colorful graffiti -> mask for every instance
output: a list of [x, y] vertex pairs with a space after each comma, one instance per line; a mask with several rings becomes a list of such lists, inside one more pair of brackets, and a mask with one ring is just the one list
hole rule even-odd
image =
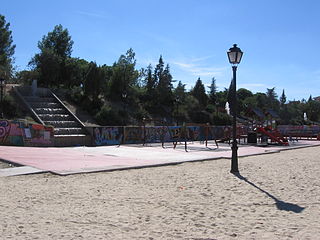
[[317, 137], [320, 133], [320, 126], [318, 125], [302, 125], [298, 126], [292, 125], [279, 125], [277, 128], [279, 132], [283, 135], [287, 137]]
[[[104, 145], [113, 145], [122, 143], [126, 144], [143, 143], [177, 142], [190, 141], [199, 141], [223, 139], [224, 140], [231, 138], [232, 128], [231, 126], [135, 126], [131, 127], [96, 127], [92, 129], [93, 134], [92, 134], [94, 142], [97, 146]], [[244, 127], [237, 127], [237, 135], [245, 135], [248, 130]]]
[[93, 131], [94, 141], [96, 145], [118, 145], [122, 142], [123, 138], [123, 128], [121, 127], [104, 127], [100, 128], [96, 127]]
[[124, 127], [124, 143], [132, 144], [135, 143], [142, 143], [144, 138], [143, 137], [143, 127]]
[[54, 131], [53, 127], [48, 126], [44, 126], [40, 124], [27, 123], [27, 121], [13, 120], [0, 120], [0, 145], [28, 146], [53, 146], [54, 142], [53, 140], [54, 136]]

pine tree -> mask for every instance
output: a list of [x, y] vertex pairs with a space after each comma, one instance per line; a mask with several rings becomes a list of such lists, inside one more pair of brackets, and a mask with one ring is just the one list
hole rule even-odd
[[217, 98], [216, 93], [217, 89], [216, 84], [216, 80], [213, 76], [211, 84], [209, 88], [210, 88], [209, 95], [209, 100], [211, 104], [216, 105]]
[[191, 94], [198, 100], [200, 105], [204, 108], [207, 104], [208, 100], [208, 95], [207, 97], [204, 85], [199, 77], [194, 87], [191, 91]]
[[4, 76], [1, 77], [9, 76], [11, 75], [13, 60], [14, 62], [13, 56], [15, 51], [15, 47], [16, 47], [13, 43], [12, 37], [12, 33], [9, 29], [10, 25], [10, 23], [6, 23], [5, 17], [1, 15], [0, 16], [0, 74]]
[[280, 103], [282, 107], [286, 102], [286, 98], [287, 100], [285, 93], [284, 88], [280, 98]]
[[[33, 67], [33, 70], [40, 72], [39, 81], [39, 85], [50, 86], [64, 84], [71, 79], [67, 79], [69, 74], [68, 72], [67, 61], [71, 56], [73, 42], [69, 33], [67, 29], [63, 29], [62, 25], [55, 26], [53, 31], [48, 33], [47, 35], [43, 36], [42, 40], [38, 42], [38, 48], [40, 49], [40, 53], [36, 54], [29, 63], [29, 66]], [[68, 82], [66, 85], [70, 85]]]

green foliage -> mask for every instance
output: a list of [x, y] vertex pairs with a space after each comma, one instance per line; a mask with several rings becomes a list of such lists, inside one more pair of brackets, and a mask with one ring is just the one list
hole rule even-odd
[[275, 91], [275, 87], [270, 89], [267, 88], [266, 96], [267, 100], [267, 108], [269, 108], [277, 111], [279, 110], [280, 102], [278, 101], [278, 97]]
[[0, 77], [6, 77], [8, 81], [8, 77], [11, 76], [12, 70], [13, 69], [12, 65], [14, 60], [13, 56], [15, 51], [15, 47], [16, 47], [13, 43], [11, 30], [9, 28], [11, 23], [7, 23], [4, 16], [0, 14]]
[[124, 112], [122, 112], [114, 105], [103, 105], [101, 109], [95, 116], [95, 118], [100, 125], [109, 126], [118, 126], [125, 125], [124, 122]]
[[74, 86], [80, 86], [84, 84], [85, 83], [89, 67], [89, 64], [86, 60], [77, 58], [67, 58], [64, 63], [62, 70], [62, 77], [64, 81], [63, 82], [66, 88], [71, 88]]
[[246, 99], [251, 98], [254, 96], [252, 92], [246, 89], [242, 88], [241, 88], [237, 90], [238, 104], [239, 111], [240, 115], [244, 115], [247, 111], [248, 106], [248, 102], [246, 102]]
[[306, 106], [305, 112], [307, 113], [308, 120], [312, 121], [313, 122], [320, 122], [320, 102], [318, 101], [313, 100], [309, 101], [305, 104]]
[[231, 125], [232, 121], [229, 115], [225, 113], [221, 112], [216, 112], [212, 114], [210, 122], [213, 125], [223, 125], [221, 126], [227, 125]]
[[40, 54], [36, 54], [35, 56], [30, 63], [30, 64], [35, 66], [34, 70], [39, 72], [39, 77], [38, 82], [39, 86], [50, 86], [48, 87], [58, 86], [62, 83], [61, 72], [61, 68], [62, 60], [55, 52], [50, 49], [44, 49]]
[[19, 83], [27, 85], [31, 85], [33, 79], [39, 79], [39, 72], [36, 70], [21, 70], [23, 71], [16, 72], [16, 74], [15, 78], [17, 83]]
[[279, 100], [280, 100], [280, 105], [283, 106], [286, 102], [287, 99], [285, 93], [284, 88], [283, 91]]
[[135, 54], [131, 48], [126, 53], [126, 55], [121, 55], [118, 61], [112, 65], [112, 72], [109, 83], [108, 88], [108, 96], [110, 100], [115, 101], [121, 101], [125, 99], [132, 94], [132, 87], [136, 85], [138, 81], [139, 73], [135, 68], [136, 61], [135, 58]]
[[208, 97], [206, 93], [204, 85], [199, 77], [195, 85], [191, 91], [191, 93], [199, 102], [201, 108], [204, 109], [208, 102]]
[[[180, 80], [175, 89], [174, 86], [169, 64], [165, 64], [162, 55], [154, 68], [150, 65], [145, 69], [137, 70], [134, 50], [130, 49], [124, 54], [111, 66], [104, 65], [100, 66], [93, 62], [71, 57], [73, 42], [68, 30], [57, 24], [53, 30], [43, 37], [38, 43], [39, 52], [31, 59], [29, 65], [32, 69], [20, 71], [15, 74], [15, 82], [30, 84], [33, 79], [37, 79], [39, 86], [62, 88], [68, 89], [70, 99], [94, 116], [101, 125], [116, 125], [137, 124], [144, 118], [166, 118], [169, 124], [186, 122], [203, 123], [209, 123], [217, 125], [227, 125], [231, 123], [230, 116], [226, 114], [225, 107], [228, 97], [228, 88], [217, 92], [216, 80], [213, 76], [208, 94], [200, 78], [198, 78], [190, 92], [186, 92], [185, 85]], [[303, 113], [307, 113], [309, 120], [315, 122], [320, 122], [320, 103], [310, 97], [308, 101], [294, 101], [287, 103], [284, 89], [279, 100], [274, 88], [267, 89], [266, 93], [255, 93], [243, 88], [237, 90], [238, 106], [238, 114], [245, 115], [250, 108], [259, 108], [263, 111], [271, 109], [277, 112], [281, 116], [280, 122], [284, 124], [304, 124]], [[13, 70], [13, 56], [15, 48], [12, 39], [9, 23], [6, 23], [4, 16], [0, 15], [0, 77], [7, 76], [7, 80], [11, 77]], [[16, 107], [10, 97], [6, 95], [5, 102], [7, 116], [16, 115]]]
[[20, 108], [19, 107], [13, 97], [7, 94], [5, 96], [4, 94], [2, 105], [3, 109], [2, 110], [5, 118], [7, 119], [11, 119], [19, 117], [21, 114]]
[[80, 86], [75, 86], [70, 89], [69, 101], [70, 100], [75, 103], [80, 105], [85, 99], [83, 88]]
[[63, 29], [62, 25], [61, 24], [55, 26], [53, 31], [48, 33], [46, 36], [43, 36], [42, 40], [38, 42], [38, 47], [42, 53], [44, 50], [49, 49], [53, 51], [53, 53], [62, 58], [65, 59], [71, 56], [73, 42], [69, 33], [67, 29]]
[[217, 99], [217, 94], [216, 96], [217, 90], [216, 84], [216, 80], [213, 76], [211, 84], [209, 88], [210, 89], [209, 94], [209, 103], [215, 105], [216, 105]]
[[73, 42], [69, 33], [67, 29], [63, 29], [62, 25], [57, 25], [52, 32], [50, 32], [45, 36], [43, 36], [42, 40], [38, 42], [38, 48], [40, 49], [40, 53], [36, 54], [31, 60], [29, 64], [34, 70], [39, 72], [38, 84], [41, 86], [47, 86], [51, 87], [55, 86], [64, 85], [64, 84], [69, 87], [73, 84], [68, 82], [75, 78], [71, 74], [77, 71], [74, 70], [74, 63], [68, 60], [71, 56]]
[[89, 67], [85, 80], [84, 88], [85, 92], [85, 94], [93, 99], [98, 99], [100, 94], [102, 90], [102, 87], [103, 81], [105, 77], [103, 70], [96, 65], [96, 63], [92, 62], [89, 65]]

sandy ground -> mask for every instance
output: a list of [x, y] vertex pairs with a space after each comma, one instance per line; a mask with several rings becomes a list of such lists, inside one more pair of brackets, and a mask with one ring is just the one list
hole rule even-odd
[[82, 174], [63, 177], [50, 174], [41, 174], [0, 178], [0, 239], [203, 239], [313, 239], [320, 239], [320, 147], [307, 148], [238, 159], [241, 176], [230, 174], [230, 160], [218, 160], [183, 164], [171, 166], [89, 174]]

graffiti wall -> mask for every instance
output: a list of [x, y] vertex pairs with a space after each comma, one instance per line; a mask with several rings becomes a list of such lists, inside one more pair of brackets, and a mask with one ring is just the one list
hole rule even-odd
[[277, 128], [280, 133], [285, 136], [300, 137], [315, 137], [319, 135], [320, 133], [320, 126], [318, 125], [302, 125], [298, 126], [292, 125], [279, 125]]
[[95, 129], [94, 127], [93, 133], [94, 141], [96, 145], [118, 145], [122, 143], [123, 139], [123, 128], [121, 127], [104, 127], [100, 128], [96, 127]]
[[53, 127], [49, 126], [45, 126], [38, 124], [28, 123], [27, 121], [19, 120], [0, 120], [0, 145], [28, 146], [54, 146], [54, 131]]
[[[200, 141], [220, 139], [230, 139], [232, 132], [232, 126], [134, 126], [132, 127], [95, 127], [91, 129], [92, 134], [95, 145], [99, 146], [104, 145], [132, 144], [147, 143], [176, 142], [174, 141]], [[237, 135], [243, 135], [247, 134], [247, 128], [238, 126], [237, 131]]]

